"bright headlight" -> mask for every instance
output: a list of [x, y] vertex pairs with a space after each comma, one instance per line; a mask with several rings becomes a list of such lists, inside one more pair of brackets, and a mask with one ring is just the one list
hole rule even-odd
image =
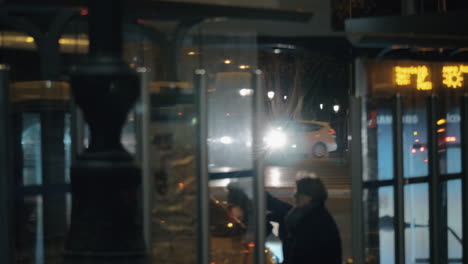
[[279, 148], [283, 147], [286, 143], [286, 136], [284, 132], [278, 130], [274, 130], [270, 132], [269, 132], [265, 138], [265, 140], [268, 145], [269, 146], [275, 148]]
[[220, 138], [220, 142], [223, 144], [231, 144], [232, 142], [232, 138], [227, 136], [224, 136]]

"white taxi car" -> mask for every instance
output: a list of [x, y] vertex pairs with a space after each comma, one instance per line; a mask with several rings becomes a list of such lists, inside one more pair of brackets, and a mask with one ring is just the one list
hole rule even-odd
[[287, 122], [276, 122], [270, 126], [264, 140], [269, 151], [273, 153], [278, 152], [296, 154], [310, 154], [316, 158], [322, 158], [327, 156], [329, 152], [337, 150], [336, 138], [336, 131], [330, 127], [329, 123], [317, 121], [289, 121]]

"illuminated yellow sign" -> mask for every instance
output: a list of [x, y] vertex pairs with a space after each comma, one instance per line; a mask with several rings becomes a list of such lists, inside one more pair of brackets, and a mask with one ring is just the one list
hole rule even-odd
[[416, 86], [417, 90], [432, 90], [432, 82], [426, 80], [429, 75], [429, 71], [428, 67], [424, 65], [419, 66], [411, 66], [405, 67], [397, 66], [393, 69], [395, 69], [395, 81], [397, 85], [403, 86], [411, 84], [411, 79], [412, 75], [416, 75]]
[[[412, 79], [414, 82], [414, 75], [416, 82], [416, 90], [432, 90], [433, 83], [427, 79], [431, 76], [429, 69], [426, 65], [419, 65], [417, 66], [394, 66], [395, 79], [395, 83], [399, 86], [407, 86], [412, 84]], [[442, 84], [449, 88], [454, 88], [454, 89], [462, 87], [464, 84], [464, 74], [468, 74], [468, 65], [459, 64], [461, 65], [449, 65], [443, 66], [441, 71], [442, 75]]]
[[468, 73], [468, 66], [464, 65], [460, 65], [456, 66], [444, 66], [442, 69], [443, 84], [450, 88], [455, 88], [462, 87], [463, 85], [464, 79], [463, 75], [464, 73]]

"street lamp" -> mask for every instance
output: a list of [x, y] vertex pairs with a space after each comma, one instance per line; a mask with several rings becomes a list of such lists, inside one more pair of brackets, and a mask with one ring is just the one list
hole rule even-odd
[[333, 106], [333, 110], [336, 114], [339, 110], [340, 108], [340, 106], [336, 104], [336, 105]]
[[248, 96], [253, 94], [253, 89], [251, 89], [243, 88], [239, 90], [239, 94], [244, 97], [244, 96]]
[[274, 98], [275, 92], [273, 91], [269, 91], [267, 94], [268, 98], [271, 100]]

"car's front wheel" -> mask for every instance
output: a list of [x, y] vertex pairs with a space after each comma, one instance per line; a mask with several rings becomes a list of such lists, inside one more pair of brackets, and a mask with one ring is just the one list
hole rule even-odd
[[327, 148], [325, 144], [321, 143], [316, 143], [312, 148], [312, 155], [316, 158], [322, 158], [326, 156], [328, 152], [327, 153]]

